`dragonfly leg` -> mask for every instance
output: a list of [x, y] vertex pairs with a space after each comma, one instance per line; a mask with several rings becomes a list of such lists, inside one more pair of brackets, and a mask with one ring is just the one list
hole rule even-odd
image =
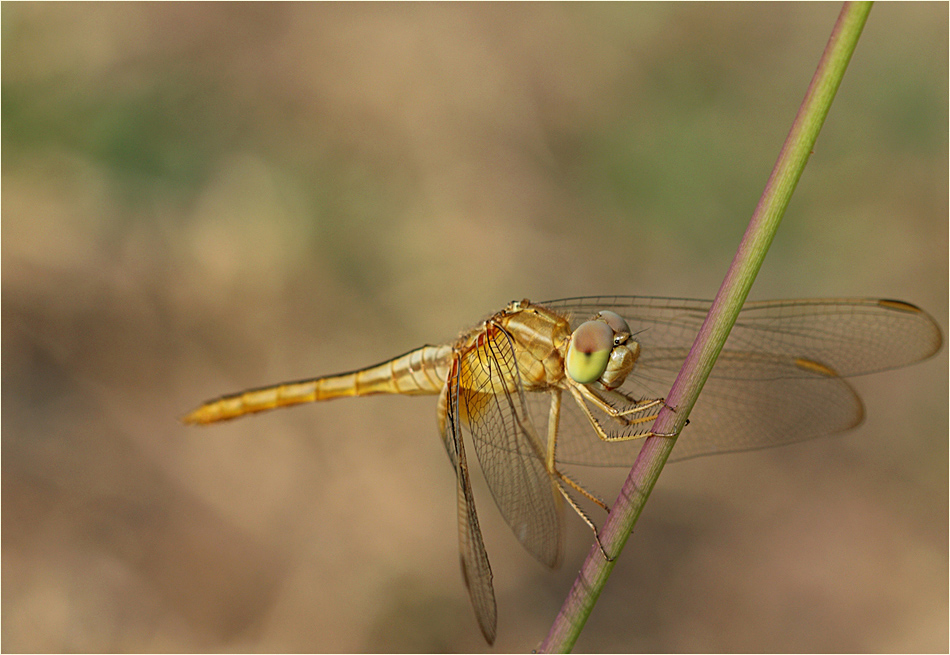
[[586, 512], [576, 501], [564, 485], [567, 484], [609, 512], [609, 510], [606, 504], [560, 471], [555, 469], [557, 487], [560, 492], [575, 511], [593, 532], [598, 546], [602, 554], [606, 561], [611, 562], [616, 558], [608, 555], [600, 538], [598, 529]]
[[[560, 488], [562, 482], [566, 484], [585, 497], [608, 512], [610, 508], [601, 500], [557, 468], [556, 463], [556, 451], [561, 403], [561, 389], [553, 389], [552, 394], [548, 425], [548, 443], [545, 466], [549, 474], [555, 477]], [[569, 502], [574, 506], [585, 520], [589, 522], [585, 514], [579, 510], [573, 501], [568, 497]], [[565, 489], [560, 490], [566, 496]]]
[[549, 472], [556, 470], [555, 463], [557, 435], [559, 427], [559, 423], [561, 403], [561, 390], [556, 388], [551, 391], [551, 403], [549, 413], [548, 425], [547, 446], [545, 465]]
[[584, 510], [571, 495], [565, 485], [570, 487], [606, 511], [610, 508], [600, 499], [561, 471], [556, 466], [556, 449], [561, 403], [561, 389], [553, 389], [551, 395], [551, 404], [549, 412], [548, 429], [548, 439], [545, 465], [554, 480], [559, 491], [574, 510], [590, 528], [593, 532], [599, 548], [607, 561], [613, 561], [607, 553], [602, 543], [596, 526]]
[[[662, 408], [667, 409], [675, 414], [677, 412], [677, 408], [667, 403], [665, 398], [637, 400], [618, 390], [613, 390], [609, 393], [619, 395], [625, 401], [635, 406], [630, 409], [620, 411], [620, 418], [617, 420], [624, 420], [623, 417], [627, 414], [653, 408], [658, 404], [662, 404]], [[651, 436], [670, 437], [675, 437], [678, 433], [673, 432], [669, 433], [651, 432]], [[659, 414], [653, 414], [645, 420], [654, 420]], [[637, 420], [635, 421], [630, 421], [629, 424], [635, 424], [643, 421]], [[689, 424], [688, 419], [685, 425]]]
[[667, 406], [664, 398], [644, 399], [637, 400], [618, 390], [599, 390], [586, 385], [572, 383], [572, 387], [577, 389], [590, 402], [613, 419], [625, 424], [636, 424], [654, 421], [658, 413], [653, 413], [643, 416], [636, 416], [660, 406]]
[[[655, 420], [659, 414], [654, 414], [636, 419], [628, 419], [627, 415], [655, 408], [659, 404], [674, 413], [678, 412], [676, 408], [668, 404], [664, 398], [638, 400], [617, 389], [609, 390], [594, 390], [585, 388], [590, 393], [593, 401], [599, 408], [603, 408], [603, 403], [616, 411], [616, 415], [608, 409], [604, 408], [605, 413], [624, 425], [632, 425]], [[652, 432], [648, 434], [637, 435], [644, 437], [651, 436], [672, 437], [677, 436], [676, 433], [666, 433]], [[619, 405], [631, 405], [629, 409], [623, 410], [617, 409]], [[614, 403], [608, 398], [612, 396], [620, 398], [614, 398]], [[606, 399], [602, 394], [608, 396]]]
[[566, 484], [582, 495], [586, 498], [600, 507], [605, 511], [609, 512], [609, 508], [605, 502], [587, 490], [580, 484], [558, 469], [554, 469], [554, 473], [560, 481]]
[[628, 414], [643, 412], [654, 408], [663, 403], [662, 399], [640, 401], [639, 405], [629, 410], [619, 410], [611, 405], [590, 389], [582, 385], [569, 383], [568, 388], [600, 439], [607, 442], [625, 441], [653, 436], [675, 436], [664, 434], [657, 434], [647, 430], [640, 432], [626, 432], [619, 434], [611, 434], [607, 432], [601, 422], [591, 411], [588, 401], [593, 405], [626, 428], [632, 426], [655, 421], [659, 412], [629, 419]]

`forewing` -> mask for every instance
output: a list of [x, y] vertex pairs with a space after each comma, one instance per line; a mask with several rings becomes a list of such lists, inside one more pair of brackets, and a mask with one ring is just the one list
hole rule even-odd
[[555, 485], [544, 464], [545, 446], [538, 436], [529, 414], [515, 356], [516, 345], [510, 335], [498, 325], [488, 323], [459, 360], [459, 387], [461, 423], [470, 433], [489, 487], [500, 511], [523, 546], [541, 562], [551, 567], [557, 566], [560, 554], [560, 497]]
[[[939, 349], [942, 335], [932, 318], [912, 305], [895, 301], [856, 299], [747, 302], [673, 452], [673, 460], [708, 454], [746, 450], [790, 443], [845, 430], [859, 424], [863, 415], [862, 403], [843, 376], [858, 375], [902, 366], [927, 358]], [[603, 308], [624, 315], [642, 348], [638, 364], [621, 390], [635, 399], [666, 397], [709, 308], [709, 301], [632, 297], [604, 297], [557, 301], [543, 304], [570, 317], [573, 327]], [[597, 439], [571, 403], [565, 403], [558, 453], [558, 461], [595, 465], [628, 465], [641, 447], [637, 441], [606, 444]]]
[[438, 418], [444, 431], [443, 439], [448, 450], [450, 459], [455, 466], [457, 477], [457, 491], [460, 557], [463, 576], [481, 631], [490, 645], [495, 641], [497, 624], [497, 608], [493, 590], [491, 570], [479, 525], [470, 480], [462, 435], [459, 407], [459, 387], [458, 366], [456, 360], [439, 404], [445, 413]]
[[[786, 356], [790, 358], [805, 358], [822, 364], [844, 377], [866, 374], [904, 366], [923, 360], [937, 352], [943, 342], [940, 330], [933, 318], [915, 306], [899, 301], [876, 299], [811, 299], [749, 302], [745, 304], [725, 346], [725, 350]], [[572, 329], [598, 311], [609, 309], [625, 317], [643, 349], [641, 364], [651, 360], [651, 351], [658, 351], [654, 366], [679, 369], [679, 364], [663, 350], [689, 349], [711, 305], [711, 301], [665, 298], [612, 296], [565, 299], [542, 304], [570, 318]]]

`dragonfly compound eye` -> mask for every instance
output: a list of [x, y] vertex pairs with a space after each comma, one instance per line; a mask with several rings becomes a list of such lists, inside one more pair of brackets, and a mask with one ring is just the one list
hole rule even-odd
[[605, 321], [588, 321], [579, 326], [574, 332], [568, 350], [565, 363], [566, 369], [571, 378], [577, 382], [583, 384], [591, 383], [599, 379], [606, 369], [613, 346], [614, 332]]
[[625, 319], [618, 314], [608, 310], [604, 310], [597, 313], [597, 319], [606, 323], [611, 328], [614, 333], [614, 345], [619, 345], [627, 341], [631, 334], [629, 326]]

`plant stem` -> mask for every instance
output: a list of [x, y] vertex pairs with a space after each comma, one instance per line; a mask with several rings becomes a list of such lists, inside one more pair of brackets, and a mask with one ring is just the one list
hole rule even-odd
[[[662, 434], [679, 434], [734, 324], [773, 239], [785, 210], [807, 162], [867, 19], [872, 3], [868, 2], [844, 3], [812, 81], [730, 267], [696, 340], [666, 400], [667, 405], [656, 420], [652, 432]], [[600, 535], [605, 550], [614, 557], [613, 561], [605, 560], [598, 546], [593, 545], [547, 637], [538, 650], [542, 652], [567, 652], [572, 649], [612, 570], [617, 557], [625, 544], [675, 444], [675, 438], [652, 436], [647, 439], [609, 515]]]

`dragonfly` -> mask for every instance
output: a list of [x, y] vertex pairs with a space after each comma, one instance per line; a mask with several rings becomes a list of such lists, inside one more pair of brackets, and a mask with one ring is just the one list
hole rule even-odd
[[[630, 466], [650, 429], [710, 307], [711, 301], [652, 297], [606, 296], [572, 298], [540, 303], [515, 301], [448, 343], [423, 346], [376, 365], [345, 373], [246, 390], [208, 401], [184, 417], [184, 423], [204, 425], [297, 404], [371, 394], [436, 395], [438, 429], [456, 477], [461, 568], [480, 629], [488, 643], [494, 643], [497, 630], [497, 610], [489, 561], [478, 522], [465, 443], [472, 444], [495, 504], [524, 549], [552, 569], [560, 564], [564, 503], [570, 505], [597, 535], [596, 527], [576, 498], [584, 497], [606, 510], [607, 506], [564, 470], [564, 466]], [[931, 357], [942, 345], [942, 335], [934, 319], [918, 307], [902, 301], [878, 299], [811, 299], [746, 302], [677, 444], [670, 460], [777, 446], [849, 430], [862, 422], [865, 408], [846, 378], [905, 366]]]

